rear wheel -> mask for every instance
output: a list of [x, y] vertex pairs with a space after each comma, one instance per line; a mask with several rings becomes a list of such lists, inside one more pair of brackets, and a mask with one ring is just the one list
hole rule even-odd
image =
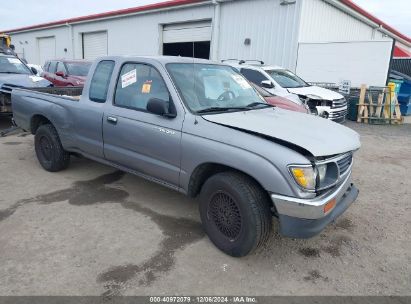
[[67, 168], [69, 164], [70, 158], [70, 154], [64, 150], [62, 146], [57, 132], [55, 128], [50, 124], [44, 124], [39, 127], [35, 135], [35, 149], [37, 157], [42, 167], [46, 170], [51, 172], [55, 172], [60, 171]]
[[211, 241], [221, 250], [227, 254], [236, 257], [245, 256], [266, 242], [271, 233], [272, 223], [272, 218], [268, 200], [266, 193], [255, 181], [248, 177], [239, 173], [233, 172], [223, 172], [210, 177], [206, 182], [202, 188], [200, 196], [200, 213], [203, 226]]

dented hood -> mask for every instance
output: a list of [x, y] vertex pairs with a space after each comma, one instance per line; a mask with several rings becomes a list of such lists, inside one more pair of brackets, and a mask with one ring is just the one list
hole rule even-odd
[[247, 111], [205, 115], [202, 117], [207, 121], [249, 132], [259, 134], [290, 143], [300, 147], [308, 151], [315, 157], [332, 155], [357, 150], [360, 146], [359, 134], [350, 129], [339, 124], [323, 118], [306, 114], [275, 108], [264, 109]]
[[307, 86], [309, 87], [293, 88], [288, 88], [287, 90], [295, 94], [300, 95], [307, 96], [313, 99], [328, 100], [336, 100], [341, 99], [345, 96], [343, 96], [337, 92], [327, 89], [316, 86]]

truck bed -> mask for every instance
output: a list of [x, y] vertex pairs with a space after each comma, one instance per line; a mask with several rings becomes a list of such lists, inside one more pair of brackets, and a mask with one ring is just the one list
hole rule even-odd
[[81, 96], [83, 89], [83, 87], [45, 87], [43, 88], [28, 88], [27, 90], [35, 91], [54, 95], [77, 97]]
[[83, 90], [83, 87], [52, 87], [34, 88], [30, 88], [18, 87], [7, 85], [3, 85], [0, 89], [0, 114], [5, 115], [11, 115], [11, 94], [12, 90], [16, 89], [20, 89], [37, 92], [64, 97], [68, 97], [70, 99], [75, 100], [79, 100]]
[[17, 125], [26, 130], [31, 130], [31, 120], [33, 116], [37, 115], [45, 117], [53, 122], [56, 128], [66, 128], [73, 125], [72, 118], [73, 117], [72, 112], [76, 109], [81, 108], [79, 94], [81, 94], [82, 88], [73, 88], [51, 87], [49, 88], [39, 88], [31, 89], [25, 88], [14, 88], [11, 93], [11, 97], [13, 113], [13, 118]]

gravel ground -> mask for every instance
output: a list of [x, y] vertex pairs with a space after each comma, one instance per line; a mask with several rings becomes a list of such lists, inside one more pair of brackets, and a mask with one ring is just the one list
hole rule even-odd
[[197, 202], [165, 188], [88, 160], [74, 158], [68, 170], [53, 174], [42, 170], [35, 157], [32, 136], [22, 133], [11, 135], [0, 139], [0, 295], [238, 295], [411, 295], [411, 178], [411, 125], [395, 126], [375, 126], [346, 123], [362, 136], [362, 147], [355, 157], [353, 179], [360, 191], [359, 199], [334, 223], [318, 236], [307, 240], [284, 239], [276, 233], [278, 228], [274, 220], [274, 235], [266, 246], [250, 256], [238, 259], [227, 256], [217, 250], [203, 233], [199, 221]]

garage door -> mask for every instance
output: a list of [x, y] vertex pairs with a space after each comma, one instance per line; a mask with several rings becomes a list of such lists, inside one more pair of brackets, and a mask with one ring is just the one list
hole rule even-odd
[[211, 40], [211, 21], [202, 21], [200, 22], [183, 23], [177, 24], [165, 25], [163, 29], [163, 43], [171, 43], [188, 42], [207, 41]]
[[93, 60], [101, 56], [105, 56], [109, 53], [108, 52], [107, 32], [103, 31], [102, 32], [84, 33], [83, 34], [83, 58], [89, 60]]
[[51, 60], [56, 58], [56, 48], [55, 37], [44, 37], [38, 39], [38, 46], [39, 62], [37, 62], [41, 65], [45, 65], [44, 64], [47, 60]]
[[201, 21], [199, 22], [195, 22], [175, 24], [165, 25], [163, 29], [163, 55], [190, 57], [209, 59], [210, 54], [211, 36], [211, 21]]
[[300, 77], [309, 82], [317, 82], [338, 83], [342, 80], [350, 80], [353, 87], [358, 87], [364, 84], [375, 86], [383, 86], [385, 85], [391, 57], [392, 41], [364, 41], [359, 42], [338, 42], [316, 43], [299, 43], [298, 58], [296, 72]]

